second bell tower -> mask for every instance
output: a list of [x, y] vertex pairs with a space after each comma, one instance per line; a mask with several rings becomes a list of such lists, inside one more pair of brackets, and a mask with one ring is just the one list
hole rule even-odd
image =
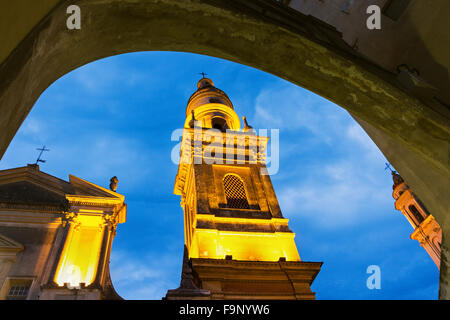
[[[239, 119], [228, 96], [208, 78], [202, 78], [197, 85], [197, 90], [189, 99], [186, 110], [186, 118], [181, 145], [180, 161], [174, 189], [175, 194], [181, 195], [181, 205], [184, 211], [185, 247], [182, 281], [179, 289], [168, 291], [167, 299], [189, 299], [198, 298], [221, 299], [314, 299], [315, 295], [309, 287], [320, 270], [321, 262], [301, 262], [294, 239], [295, 235], [288, 226], [288, 219], [283, 218], [265, 163], [265, 149], [269, 138], [257, 135], [244, 118], [245, 127], [241, 130]], [[195, 294], [196, 287], [199, 294]]]

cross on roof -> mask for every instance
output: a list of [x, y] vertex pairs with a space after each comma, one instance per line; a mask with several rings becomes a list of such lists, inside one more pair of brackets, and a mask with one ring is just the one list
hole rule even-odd
[[396, 171], [392, 169], [390, 164], [389, 163], [385, 163], [386, 166], [385, 166], [384, 170], [389, 169], [391, 172], [395, 172]]
[[39, 164], [37, 163], [40, 162], [45, 163], [47, 161], [45, 160], [40, 159], [43, 152], [46, 151], [50, 151], [50, 150], [45, 148], [45, 144], [43, 147], [44, 148], [37, 148], [36, 150], [40, 151], [40, 152], [35, 164]]
[[204, 79], [207, 74], [203, 72], [202, 72], [198, 74], [201, 74]]

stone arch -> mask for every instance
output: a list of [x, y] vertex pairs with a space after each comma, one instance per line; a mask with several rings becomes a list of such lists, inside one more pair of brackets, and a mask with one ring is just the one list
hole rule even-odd
[[[343, 41], [334, 28], [268, 0], [243, 1], [194, 0], [190, 1], [166, 0], [117, 1], [111, 0], [45, 1], [55, 5], [32, 29], [0, 65], [0, 155], [4, 153], [14, 135], [41, 93], [58, 78], [78, 67], [101, 58], [129, 52], [144, 51], [179, 51], [210, 55], [254, 67], [282, 78], [318, 94], [346, 109], [366, 131], [439, 222], [445, 235], [448, 226], [447, 211], [450, 204], [448, 181], [450, 174], [448, 160], [449, 122], [445, 117], [401, 89], [392, 74], [374, 65], [352, 51]], [[67, 30], [66, 25], [66, 8], [74, 3], [81, 8], [82, 19], [81, 30]], [[448, 247], [444, 239], [443, 252], [444, 257]], [[445, 289], [445, 295], [450, 298], [450, 290]]]

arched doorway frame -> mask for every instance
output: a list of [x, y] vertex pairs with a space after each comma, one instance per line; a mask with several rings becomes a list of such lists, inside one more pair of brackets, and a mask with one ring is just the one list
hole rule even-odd
[[[442, 252], [440, 298], [450, 298], [448, 258], [448, 209], [450, 205], [448, 186], [450, 175], [448, 160], [449, 127], [447, 119], [400, 88], [393, 75], [379, 68], [355, 53], [342, 41], [338, 32], [331, 27], [313, 18], [305, 16], [266, 0], [248, 2], [240, 0], [221, 1], [217, 0], [194, 0], [190, 1], [168, 0], [81, 0], [75, 1], [61, 0], [33, 29], [0, 66], [0, 150], [2, 155], [37, 99], [48, 86], [68, 72], [95, 60], [122, 53], [142, 51], [181, 51], [209, 55], [254, 67], [282, 78], [322, 96], [347, 110], [364, 129], [440, 223], [444, 236]], [[80, 30], [68, 30], [66, 26], [67, 6], [75, 4], [81, 8], [82, 22]]]

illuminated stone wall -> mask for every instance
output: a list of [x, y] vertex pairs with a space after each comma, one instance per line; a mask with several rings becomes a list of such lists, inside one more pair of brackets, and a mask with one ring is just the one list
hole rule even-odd
[[40, 171], [37, 165], [29, 165], [24, 167], [0, 171], [0, 299], [91, 299], [120, 298], [115, 292], [109, 277], [109, 256], [117, 224], [125, 222], [126, 216], [126, 205], [122, 195], [70, 175], [70, 182], [63, 181]]

